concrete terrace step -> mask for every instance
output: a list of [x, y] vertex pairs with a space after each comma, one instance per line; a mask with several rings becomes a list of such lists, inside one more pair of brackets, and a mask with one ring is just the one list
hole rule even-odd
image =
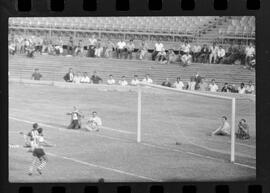
[[199, 72], [203, 76], [209, 79], [215, 78], [220, 83], [228, 82], [238, 84], [242, 82], [246, 83], [250, 80], [255, 81], [255, 73], [236, 65], [208, 64], [193, 64], [190, 66], [184, 68], [178, 64], [171, 64], [167, 65], [163, 64], [157, 64], [152, 61], [124, 60], [114, 59], [94, 58], [53, 56], [38, 56], [33, 59], [27, 58], [24, 56], [11, 56], [10, 59], [9, 70], [12, 77], [29, 78], [34, 68], [39, 68], [44, 80], [62, 80], [62, 78], [70, 66], [76, 71], [87, 72], [91, 75], [94, 70], [97, 70], [99, 75], [105, 80], [106, 80], [109, 74], [113, 74], [117, 79], [123, 75], [126, 75], [128, 80], [132, 78], [134, 74], [138, 74], [142, 78], [146, 73], [150, 73], [152, 77], [156, 82], [161, 83], [167, 76], [173, 81], [177, 76], [181, 76], [183, 80], [188, 80], [194, 73]]

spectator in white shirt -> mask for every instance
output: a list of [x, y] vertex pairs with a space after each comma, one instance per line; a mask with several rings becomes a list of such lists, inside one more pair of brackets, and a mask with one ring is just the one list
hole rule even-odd
[[132, 59], [132, 52], [133, 54], [135, 47], [135, 43], [134, 45], [132, 38], [126, 45], [126, 51], [127, 49], [126, 57], [124, 58], [128, 59], [126, 58]]
[[114, 85], [115, 84], [115, 80], [113, 79], [113, 75], [109, 75], [109, 79], [107, 81], [108, 85]]
[[156, 60], [156, 56], [163, 50], [164, 50], [164, 46], [160, 41], [159, 39], [158, 41], [155, 45], [155, 47], [154, 51], [152, 55], [152, 60]]
[[246, 94], [254, 94], [255, 92], [255, 88], [253, 84], [252, 85], [252, 81], [249, 81], [249, 82], [245, 89]]
[[126, 44], [124, 40], [122, 38], [117, 44], [117, 58], [119, 58], [119, 59], [123, 57], [123, 54], [126, 47]]
[[181, 61], [184, 67], [190, 65], [192, 60], [192, 57], [190, 53], [189, 52], [185, 53], [181, 58]]
[[120, 81], [119, 79], [119, 85], [123, 86], [127, 86], [128, 84], [128, 83], [125, 78], [127, 77], [123, 76], [122, 76]]
[[91, 39], [90, 37], [89, 40], [89, 45], [88, 56], [90, 57], [94, 57], [95, 55], [96, 43], [97, 45], [97, 38], [96, 40], [95, 35], [92, 35]]
[[187, 89], [193, 91], [195, 90], [196, 80], [195, 82], [195, 77], [193, 76], [192, 75], [189, 82], [188, 80]]
[[213, 60], [213, 63], [216, 63], [218, 49], [218, 45], [217, 47], [216, 43], [213, 43], [213, 44], [210, 48], [209, 63], [211, 64]]
[[245, 94], [246, 92], [244, 83], [241, 83], [239, 88], [238, 89], [238, 93], [241, 94]]
[[144, 40], [143, 42], [142, 40], [142, 42], [139, 49], [139, 54], [140, 52], [139, 58], [140, 60], [144, 59], [145, 56], [148, 51], [147, 45]]
[[190, 44], [188, 44], [187, 40], [182, 47], [183, 54], [184, 54], [190, 53], [190, 48], [191, 48]]
[[219, 48], [217, 52], [217, 63], [223, 63], [223, 57], [224, 59], [226, 52], [225, 54], [225, 49], [221, 46], [219, 46]]
[[218, 86], [215, 82], [215, 79], [212, 79], [211, 83], [209, 84], [209, 88], [210, 92], [217, 92], [218, 90]]
[[199, 62], [199, 59], [201, 50], [201, 46], [199, 45], [194, 45], [192, 48], [192, 58], [193, 62]]
[[90, 83], [90, 79], [86, 71], [85, 73], [84, 71], [83, 76], [81, 80], [81, 83]]
[[139, 81], [140, 82], [137, 75], [134, 75], [134, 77], [131, 81], [131, 85], [135, 86], [138, 85]]
[[201, 80], [199, 84], [199, 90], [202, 91], [208, 91], [208, 85], [204, 78], [201, 78]]
[[151, 79], [149, 74], [148, 73], [142, 81], [143, 83], [147, 83], [152, 84], [153, 82], [153, 80]]
[[82, 78], [80, 74], [80, 72], [78, 72], [74, 75], [73, 82], [76, 83], [80, 83], [81, 82], [81, 78]]
[[184, 89], [184, 83], [182, 82], [180, 77], [177, 77], [176, 81], [173, 85], [173, 87], [177, 89], [182, 90]]
[[251, 59], [254, 57], [255, 53], [255, 49], [252, 43], [250, 43], [249, 46], [248, 45], [245, 49], [245, 65], [248, 65], [249, 64]]

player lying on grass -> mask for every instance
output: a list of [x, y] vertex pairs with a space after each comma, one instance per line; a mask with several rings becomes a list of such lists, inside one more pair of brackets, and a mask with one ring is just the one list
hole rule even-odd
[[102, 126], [102, 122], [101, 118], [97, 116], [97, 112], [95, 111], [91, 113], [93, 114], [92, 115], [89, 120], [86, 124], [84, 128], [85, 130], [90, 131], [99, 131], [100, 127]]
[[[42, 174], [42, 170], [46, 165], [48, 161], [48, 159], [43, 148], [45, 146], [49, 146], [47, 147], [55, 146], [48, 143], [48, 142], [44, 140], [43, 135], [43, 130], [42, 128], [38, 128], [38, 134], [34, 139], [32, 144], [33, 152], [33, 160], [31, 166], [29, 167], [29, 171], [28, 175], [32, 175], [33, 173], [34, 168], [36, 167], [37, 172], [41, 175]], [[36, 165], [39, 164], [38, 166]]]
[[248, 124], [247, 124], [245, 119], [241, 119], [239, 122], [238, 126], [238, 130], [236, 134], [236, 137], [240, 139], [249, 139], [250, 137], [249, 132], [249, 128]]
[[224, 136], [228, 135], [226, 136], [230, 135], [231, 131], [229, 130], [231, 130], [229, 122], [228, 123], [227, 118], [226, 116], [222, 116], [221, 119], [221, 124], [216, 130], [211, 133], [211, 137], [213, 135], [220, 135]]
[[81, 118], [83, 117], [82, 112], [81, 114], [76, 106], [72, 107], [74, 108], [72, 112], [67, 113], [67, 115], [71, 115], [71, 122], [69, 126], [66, 128], [71, 129], [80, 129], [81, 127]]

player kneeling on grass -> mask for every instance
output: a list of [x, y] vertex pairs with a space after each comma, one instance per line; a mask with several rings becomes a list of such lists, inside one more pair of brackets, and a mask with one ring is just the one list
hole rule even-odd
[[211, 137], [213, 135], [220, 135], [224, 136], [228, 135], [226, 136], [230, 135], [231, 131], [229, 130], [231, 130], [229, 122], [228, 123], [227, 118], [226, 116], [222, 116], [221, 120], [221, 124], [216, 130], [211, 133]]
[[34, 140], [32, 144], [33, 150], [33, 160], [31, 166], [30, 166], [28, 175], [32, 175], [34, 167], [35, 167], [38, 162], [40, 163], [37, 167], [37, 171], [41, 176], [42, 172], [42, 170], [46, 165], [48, 161], [48, 159], [44, 151], [43, 147], [45, 146], [49, 146], [49, 147], [53, 146], [44, 140], [43, 135], [43, 130], [42, 128], [38, 128], [38, 134]]
[[97, 112], [93, 111], [95, 112], [92, 112], [92, 115], [87, 123], [85, 127], [86, 130], [91, 131], [99, 131], [100, 127], [102, 126], [102, 122], [100, 117], [97, 116]]
[[236, 137], [240, 139], [249, 139], [250, 137], [249, 132], [249, 128], [248, 124], [247, 124], [245, 119], [241, 119], [239, 122], [238, 126], [238, 130], [236, 134]]
[[69, 126], [66, 128], [71, 129], [80, 129], [81, 127], [81, 118], [83, 117], [81, 113], [79, 112], [78, 108], [74, 106], [73, 108], [75, 109], [71, 112], [67, 113], [67, 115], [71, 115], [71, 122]]

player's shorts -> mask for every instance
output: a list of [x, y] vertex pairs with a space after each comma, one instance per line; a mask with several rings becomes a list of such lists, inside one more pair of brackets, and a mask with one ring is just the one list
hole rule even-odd
[[45, 156], [45, 153], [43, 149], [41, 148], [35, 148], [33, 151], [33, 156], [38, 158], [42, 158], [40, 157]]

